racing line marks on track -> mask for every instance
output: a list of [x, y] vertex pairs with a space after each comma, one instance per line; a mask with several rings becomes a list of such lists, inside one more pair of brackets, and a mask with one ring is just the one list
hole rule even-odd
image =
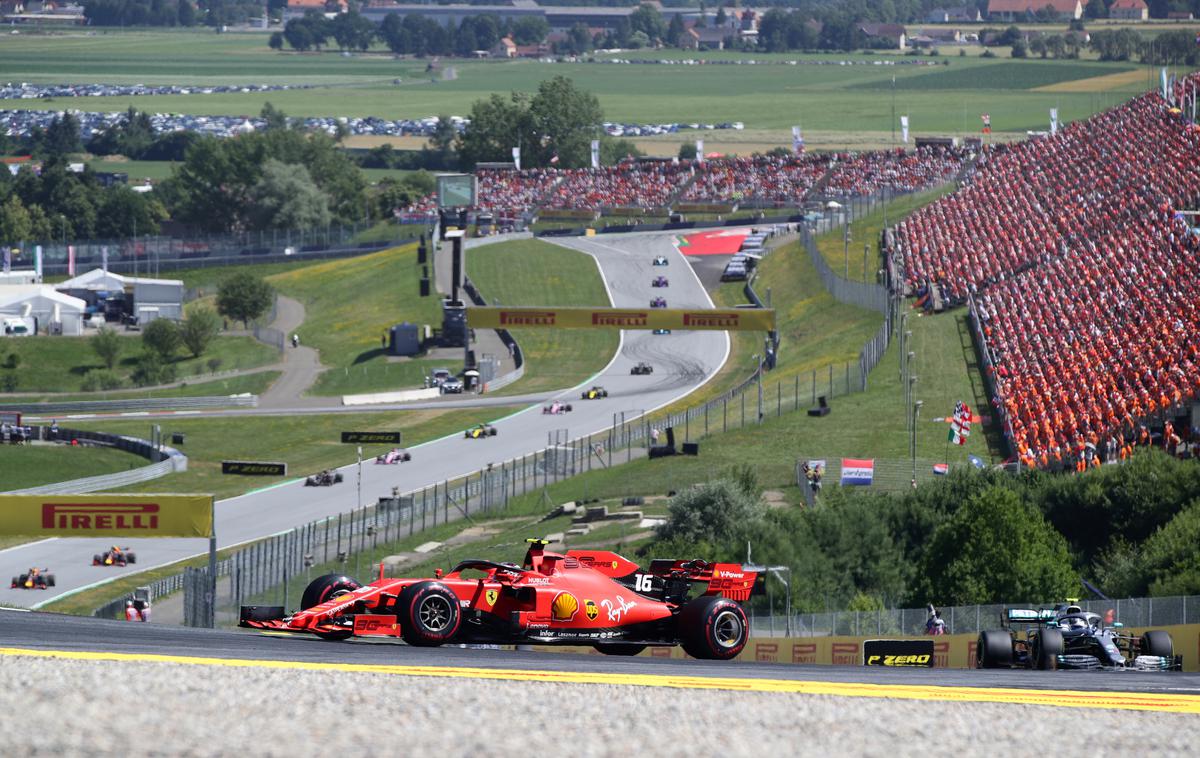
[[898, 699], [966, 703], [992, 703], [1167, 712], [1200, 715], [1200, 696], [1159, 694], [950, 686], [890, 685], [792, 680], [588, 672], [520, 670], [457, 667], [330, 663], [249, 659], [229, 659], [185, 656], [0, 648], [0, 656], [19, 656], [57, 659], [126, 662], [139, 661], [242, 668], [283, 669], [451, 678], [661, 687], [712, 690]]

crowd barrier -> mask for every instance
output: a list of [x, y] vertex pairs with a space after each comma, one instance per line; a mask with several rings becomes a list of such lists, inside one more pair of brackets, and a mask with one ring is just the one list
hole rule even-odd
[[68, 494], [100, 492], [154, 479], [171, 473], [187, 471], [187, 457], [177, 449], [162, 445], [157, 445], [147, 440], [98, 432], [39, 426], [29, 426], [36, 439], [62, 442], [66, 443], [73, 440], [116, 448], [154, 461], [151, 465], [125, 471], [48, 484], [35, 487], [11, 491], [5, 494]]
[[259, 396], [246, 393], [237, 395], [200, 397], [152, 398], [135, 398], [120, 400], [8, 403], [0, 404], [0, 411], [18, 411], [23, 413], [45, 415], [129, 411], [145, 411], [175, 409], [200, 409], [242, 407], [257, 407]]

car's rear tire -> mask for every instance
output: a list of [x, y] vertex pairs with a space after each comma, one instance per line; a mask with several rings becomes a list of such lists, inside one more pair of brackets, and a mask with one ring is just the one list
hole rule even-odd
[[410, 646], [438, 646], [452, 641], [458, 630], [461, 620], [459, 600], [451, 590], [439, 582], [425, 581], [413, 585], [403, 590], [397, 599], [396, 605], [401, 624], [401, 636]]
[[701, 596], [687, 603], [677, 616], [677, 633], [684, 651], [696, 659], [727, 660], [736, 657], [744, 648], [748, 640], [749, 624], [744, 611], [738, 603], [720, 596]]
[[136, 564], [136, 553], [128, 553], [126, 556], [126, 560], [128, 564]]
[[94, 566], [103, 564], [103, 559], [101, 555], [97, 554], [94, 554], [92, 564]]
[[998, 668], [1011, 668], [1013, 657], [1012, 638], [1008, 632], [998, 631], [982, 631], [978, 639], [976, 653], [976, 662], [977, 668], [991, 669]]
[[1047, 628], [1038, 632], [1032, 655], [1034, 667], [1039, 670], [1053, 670], [1057, 668], [1057, 656], [1064, 652], [1064, 642], [1062, 634], [1058, 629]]
[[1140, 647], [1140, 653], [1144, 655], [1157, 656], [1172, 659], [1174, 655], [1172, 638], [1168, 632], [1160, 630], [1153, 630], [1143, 634]]
[[646, 645], [630, 643], [596, 643], [593, 647], [604, 655], [620, 656], [636, 656], [646, 649]]
[[328, 574], [316, 578], [307, 586], [302, 595], [301, 602], [301, 610], [306, 610], [321, 604], [340, 594], [351, 592], [361, 587], [361, 584], [351, 577], [339, 574]]

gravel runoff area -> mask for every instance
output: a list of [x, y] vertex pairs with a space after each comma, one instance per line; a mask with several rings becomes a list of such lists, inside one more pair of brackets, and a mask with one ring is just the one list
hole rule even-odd
[[921, 756], [953, 750], [1026, 752], [1064, 745], [1093, 754], [1194, 755], [1200, 736], [1200, 718], [1191, 715], [980, 703], [964, 704], [785, 694], [700, 691], [654, 687], [444, 679], [384, 674], [216, 667], [154, 662], [81, 661], [0, 656], [0, 726], [7, 755], [297, 755], [332, 750], [341, 755], [518, 755], [532, 752], [576, 756], [626, 756], [631, 751], [657, 756], [720, 754], [724, 756], [832, 755]]

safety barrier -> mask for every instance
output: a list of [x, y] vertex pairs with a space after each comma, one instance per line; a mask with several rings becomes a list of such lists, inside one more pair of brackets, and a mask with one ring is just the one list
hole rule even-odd
[[30, 426], [36, 439], [65, 442], [73, 440], [116, 448], [153, 460], [153, 464], [122, 472], [83, 478], [12, 491], [6, 494], [73, 494], [104, 491], [150, 480], [187, 469], [187, 457], [175, 448], [155, 444], [147, 440], [98, 432], [39, 426]]
[[117, 400], [10, 403], [0, 404], [0, 411], [18, 411], [23, 413], [44, 415], [131, 411], [147, 411], [177, 409], [201, 409], [243, 407], [257, 407], [259, 396], [247, 393], [237, 395], [192, 397], [136, 398]]

